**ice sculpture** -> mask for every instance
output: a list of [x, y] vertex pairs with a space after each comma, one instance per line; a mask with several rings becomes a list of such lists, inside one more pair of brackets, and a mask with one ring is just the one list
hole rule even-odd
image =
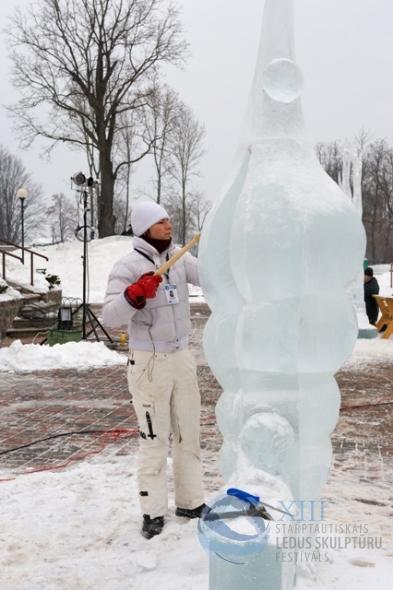
[[[362, 143], [356, 149], [347, 145], [344, 150], [343, 161], [343, 171], [340, 185], [347, 196], [351, 199], [360, 219], [362, 219], [363, 210], [362, 201], [362, 178], [363, 154]], [[363, 269], [359, 269], [359, 272], [353, 285], [351, 291], [358, 322], [358, 337], [370, 339], [376, 337], [378, 333], [376, 327], [370, 324], [366, 312], [364, 297], [364, 274]]]
[[[294, 61], [293, 0], [265, 0], [261, 41], [243, 138], [237, 155], [232, 177], [211, 211], [202, 235], [199, 254], [203, 290], [212, 312], [204, 334], [205, 353], [210, 366], [224, 390], [216, 409], [218, 423], [224, 439], [219, 463], [225, 480], [265, 497], [286, 488], [297, 499], [317, 499], [326, 480], [331, 458], [330, 436], [338, 417], [340, 393], [333, 375], [350, 355], [357, 336], [357, 322], [348, 288], [362, 266], [365, 244], [365, 233], [358, 215], [348, 198], [323, 170], [305, 136], [301, 103], [302, 73]], [[244, 570], [211, 555], [210, 590], [246, 588], [251, 590], [292, 588], [293, 579], [269, 561], [265, 551]]]

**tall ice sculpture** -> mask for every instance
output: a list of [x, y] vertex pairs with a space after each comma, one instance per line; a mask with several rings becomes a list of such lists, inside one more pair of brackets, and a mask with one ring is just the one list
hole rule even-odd
[[[244, 132], [231, 178], [210, 212], [201, 240], [199, 254], [203, 290], [212, 312], [204, 334], [205, 353], [212, 371], [224, 389], [216, 410], [218, 424], [224, 438], [219, 464], [225, 481], [251, 492], [279, 500], [285, 489], [297, 500], [318, 500], [327, 477], [331, 459], [330, 435], [338, 419], [340, 393], [333, 375], [351, 354], [357, 335], [357, 322], [348, 288], [362, 268], [365, 246], [365, 233], [358, 214], [349, 199], [320, 166], [312, 146], [306, 139], [300, 98], [303, 82], [302, 72], [294, 61], [293, 0], [265, 0], [260, 46]], [[212, 553], [210, 560], [210, 590], [264, 590], [287, 590], [293, 586], [294, 577], [278, 564], [266, 564], [266, 548], [247, 565], [235, 565]]]

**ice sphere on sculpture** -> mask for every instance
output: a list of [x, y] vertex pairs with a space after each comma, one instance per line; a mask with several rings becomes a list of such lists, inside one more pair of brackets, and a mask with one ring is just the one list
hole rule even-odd
[[274, 59], [265, 70], [263, 73], [262, 88], [273, 100], [284, 103], [290, 103], [300, 96], [303, 85], [303, 76], [299, 67], [291, 59]]
[[[295, 499], [318, 499], [327, 477], [331, 458], [330, 436], [338, 419], [340, 395], [334, 374], [350, 355], [357, 336], [357, 322], [348, 288], [361, 269], [365, 247], [365, 232], [352, 203], [320, 166], [312, 146], [305, 137], [301, 100], [304, 77], [294, 60], [293, 41], [293, 0], [266, 0], [260, 48], [244, 131], [232, 175], [209, 215], [202, 235], [199, 254], [203, 290], [212, 311], [204, 336], [205, 353], [209, 364], [224, 390], [216, 410], [218, 424], [224, 438], [219, 464], [224, 478], [236, 487], [251, 486], [247, 491], [263, 496], [276, 490], [286, 490]], [[267, 558], [262, 554], [243, 575], [211, 558], [211, 588], [237, 588], [247, 583], [249, 588], [290, 589], [293, 581], [281, 579], [277, 564], [272, 568], [271, 585], [257, 576]]]

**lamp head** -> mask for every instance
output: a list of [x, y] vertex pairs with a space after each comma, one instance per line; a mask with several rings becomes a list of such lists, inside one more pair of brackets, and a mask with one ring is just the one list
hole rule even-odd
[[21, 199], [23, 201], [27, 198], [28, 194], [28, 192], [26, 188], [22, 187], [23, 188], [19, 188], [16, 193], [17, 198]]

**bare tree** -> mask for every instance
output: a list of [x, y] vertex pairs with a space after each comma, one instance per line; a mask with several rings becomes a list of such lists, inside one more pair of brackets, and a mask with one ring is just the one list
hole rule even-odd
[[149, 146], [150, 149], [152, 143], [149, 138], [145, 125], [145, 119], [143, 111], [137, 111], [126, 113], [119, 117], [119, 132], [117, 140], [116, 150], [122, 159], [126, 164], [121, 170], [117, 180], [119, 180], [115, 194], [115, 207], [116, 211], [121, 212], [121, 221], [117, 219], [115, 230], [125, 231], [129, 223], [130, 211], [131, 183], [131, 179], [134, 166], [139, 160], [138, 154], [144, 151], [143, 146]]
[[363, 168], [363, 220], [367, 233], [367, 257], [374, 263], [380, 260], [380, 254], [378, 244], [384, 227], [383, 219], [386, 218], [386, 198], [383, 189], [382, 182], [384, 170], [384, 163], [388, 147], [383, 139], [371, 144], [365, 154]]
[[175, 244], [180, 244], [181, 240], [181, 209], [179, 206], [179, 198], [178, 194], [172, 191], [166, 191], [165, 196], [165, 200], [163, 204], [168, 214], [172, 224], [172, 239]]
[[16, 243], [20, 243], [21, 235], [21, 205], [16, 195], [18, 189], [22, 187], [26, 188], [28, 192], [28, 196], [25, 200], [24, 205], [24, 221], [25, 237], [32, 240], [37, 234], [43, 220], [43, 210], [40, 203], [40, 199], [42, 195], [41, 187], [32, 181], [31, 175], [26, 170], [21, 160], [13, 155], [4, 148], [0, 146], [0, 239]]
[[[346, 156], [339, 142], [334, 142], [330, 144], [319, 144], [316, 149], [322, 164], [335, 181], [340, 181], [346, 175], [345, 184], [349, 192], [356, 192], [362, 195], [362, 206], [363, 212], [362, 219], [367, 233], [367, 245], [366, 256], [372, 264], [393, 261], [393, 150], [384, 139], [368, 142], [369, 135], [363, 131], [354, 139], [357, 149], [362, 161], [345, 164], [353, 166], [351, 171], [342, 164]], [[355, 164], [359, 164], [356, 170]]]
[[197, 192], [191, 195], [191, 205], [190, 210], [192, 221], [193, 227], [197, 232], [201, 232], [203, 228], [207, 216], [210, 210], [212, 205], [210, 201], [206, 200], [201, 192]]
[[128, 213], [126, 208], [126, 204], [124, 200], [120, 198], [116, 198], [114, 202], [114, 211], [116, 219], [115, 230], [115, 234], [121, 234], [125, 231], [127, 227], [128, 217]]
[[[119, 129], [118, 122], [120, 116], [143, 108], [151, 93], [152, 79], [156, 76], [159, 66], [164, 63], [179, 64], [184, 58], [186, 45], [182, 38], [177, 11], [164, 0], [38, 0], [25, 19], [25, 12], [17, 10], [12, 20], [10, 36], [12, 45], [13, 81], [23, 96], [12, 110], [27, 145], [39, 136], [51, 139], [54, 145], [58, 142], [66, 142], [85, 148], [87, 144], [97, 150], [101, 186], [98, 205], [99, 232], [101, 237], [113, 234], [115, 222], [113, 211], [114, 186], [120, 170], [128, 161], [116, 159], [114, 147]], [[141, 160], [149, 151], [148, 145], [133, 161]], [[43, 110], [44, 105], [50, 105], [52, 111]]]
[[327, 143], [318, 143], [315, 148], [318, 159], [325, 170], [338, 185], [343, 175], [343, 150], [338, 141]]
[[50, 224], [52, 243], [64, 242], [68, 238], [74, 235], [74, 231], [77, 224], [77, 214], [75, 205], [62, 193], [54, 194], [51, 199], [52, 203], [50, 207], [47, 207], [46, 214]]
[[202, 145], [205, 134], [203, 126], [196, 120], [190, 108], [181, 103], [176, 117], [175, 126], [171, 139], [170, 151], [171, 153], [171, 165], [170, 172], [174, 182], [176, 191], [179, 196], [180, 222], [179, 233], [181, 243], [185, 245], [187, 237], [187, 212], [191, 205], [192, 191], [192, 181], [194, 177], [199, 176], [200, 170], [200, 161], [204, 153]]
[[[208, 213], [211, 207], [211, 203], [203, 198], [203, 194], [197, 191], [189, 193], [189, 200], [186, 215], [186, 232], [187, 240], [191, 238], [193, 234], [201, 232]], [[175, 243], [183, 243], [182, 209], [179, 200], [179, 194], [173, 191], [166, 194], [165, 207], [171, 219], [173, 227], [173, 239]]]
[[148, 101], [148, 104], [145, 110], [145, 124], [151, 146], [151, 153], [153, 157], [155, 176], [154, 180], [155, 188], [155, 198], [157, 203], [161, 203], [165, 181], [169, 181], [172, 165], [171, 156], [172, 158], [171, 145], [173, 148], [174, 135], [177, 125], [177, 117], [181, 104], [177, 93], [167, 86], [161, 89], [157, 84], [154, 90]]

